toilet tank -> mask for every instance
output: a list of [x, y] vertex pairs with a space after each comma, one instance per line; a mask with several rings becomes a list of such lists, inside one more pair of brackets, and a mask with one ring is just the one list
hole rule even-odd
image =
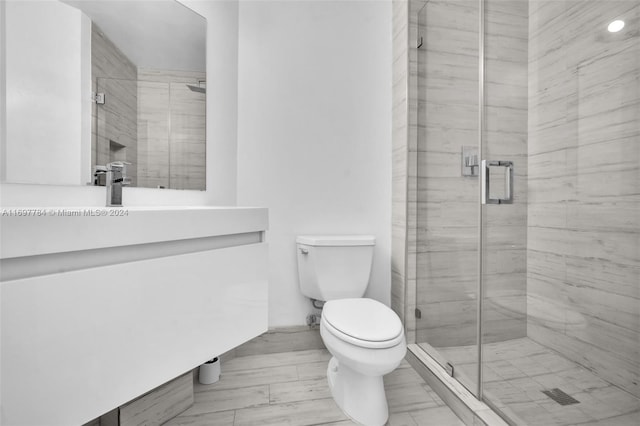
[[346, 298], [362, 297], [366, 290], [370, 277], [375, 241], [375, 236], [350, 235], [348, 236], [298, 236], [296, 240], [297, 246], [298, 273], [301, 292], [306, 296], [313, 299], [324, 301]]

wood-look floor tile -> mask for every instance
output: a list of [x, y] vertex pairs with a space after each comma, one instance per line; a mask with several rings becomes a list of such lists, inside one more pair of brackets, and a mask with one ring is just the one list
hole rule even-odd
[[386, 387], [386, 394], [390, 412], [393, 413], [407, 412], [437, 407], [438, 405], [430, 396], [429, 394], [421, 383], [409, 383], [405, 385], [397, 385], [390, 387]]
[[194, 415], [232, 410], [236, 409], [269, 404], [269, 385], [265, 385], [242, 387], [235, 389], [205, 390], [200, 390], [195, 393], [195, 400], [194, 405], [184, 412], [183, 415]]
[[[211, 385], [196, 384], [195, 403], [192, 407], [168, 423], [169, 426], [216, 426], [281, 425], [300, 426], [315, 425], [350, 426], [357, 425], [340, 410], [331, 396], [326, 377], [326, 372], [330, 355], [326, 350], [311, 350], [269, 355], [262, 360], [255, 356], [238, 357], [224, 364], [220, 381]], [[459, 425], [453, 413], [407, 362], [402, 362], [398, 369], [385, 377], [385, 387], [389, 404], [390, 417], [387, 426], [455, 426]]]
[[438, 406], [446, 406], [446, 404], [439, 396], [430, 386], [425, 383], [423, 386], [430, 397]]
[[406, 360], [402, 360], [400, 364], [397, 368], [398, 369], [403, 369], [407, 368], [412, 369], [411, 365]]
[[580, 404], [575, 404], [563, 406], [550, 399], [536, 402], [540, 407], [550, 413], [557, 423], [561, 425], [564, 425], [572, 423], [579, 423], [593, 421], [594, 417], [584, 411]]
[[196, 393], [205, 390], [204, 387], [209, 390], [214, 390], [229, 389], [252, 386], [298, 380], [298, 375], [296, 366], [279, 366], [277, 367], [232, 371], [223, 371], [218, 382], [210, 385], [202, 385], [196, 382], [195, 389]]
[[624, 426], [636, 425], [640, 424], [640, 410], [635, 412], [622, 415], [608, 418], [603, 420], [599, 420], [588, 422], [576, 424], [575, 426]]
[[420, 375], [412, 368], [399, 368], [384, 376], [384, 381], [385, 387], [393, 386], [398, 385], [404, 385], [410, 383], [423, 383], [424, 381]]
[[589, 391], [590, 395], [600, 402], [601, 407], [610, 413], [610, 417], [626, 414], [632, 412], [640, 411], [640, 400], [628, 393], [615, 386], [607, 386], [607, 387], [595, 389]]
[[300, 426], [315, 425], [319, 423], [323, 423], [334, 422], [348, 419], [346, 415], [339, 409], [332, 398], [318, 400], [306, 401], [284, 404], [278, 404], [261, 407], [242, 409], [236, 411], [235, 426], [250, 426], [279, 425]]
[[300, 401], [331, 398], [331, 395], [326, 378], [315, 379], [273, 384], [269, 386], [269, 402], [272, 404], [277, 404]]
[[181, 413], [190, 407], [194, 402], [193, 375], [189, 372], [159, 387], [139, 398], [124, 405], [119, 408], [119, 425], [126, 426], [138, 425], [143, 423], [150, 424], [161, 424]]
[[292, 327], [280, 327], [276, 330], [270, 331], [247, 342], [236, 348], [236, 352], [237, 356], [242, 357], [254, 355], [262, 355], [274, 353], [286, 353], [316, 349], [326, 349], [320, 335], [319, 328], [309, 328], [305, 326], [294, 326]]
[[223, 372], [230, 371], [228, 372], [250, 369], [255, 369], [280, 366], [287, 366], [317, 362], [328, 362], [331, 356], [328, 351], [321, 349], [314, 349], [312, 350], [307, 350], [279, 353], [255, 355], [234, 358], [228, 361], [222, 366]]
[[298, 375], [300, 380], [326, 378], [327, 370], [329, 361], [325, 361], [315, 362], [298, 366], [297, 367]]
[[[542, 425], [597, 424], [600, 420], [604, 426], [609, 419], [625, 418], [629, 413], [640, 412], [640, 399], [609, 383], [585, 368], [528, 338], [486, 344], [484, 351], [486, 362], [484, 372], [486, 381], [484, 388], [485, 396], [509, 416], [518, 424]], [[446, 357], [457, 361], [456, 367], [464, 372], [464, 366], [473, 364], [463, 364], [475, 356], [476, 346], [440, 348]], [[561, 406], [541, 392], [552, 388], [559, 388], [579, 401], [578, 405]]]
[[391, 413], [388, 420], [387, 425], [390, 426], [418, 426], [414, 419], [409, 413], [404, 412], [402, 413]]
[[549, 413], [536, 403], [530, 402], [517, 403], [509, 404], [507, 409], [503, 409], [507, 415], [516, 419], [523, 419], [518, 424], [534, 426], [557, 426], [561, 425], [553, 414]]
[[181, 415], [172, 419], [162, 426], [234, 426], [235, 411], [225, 411], [223, 412], [209, 413], [197, 415]]
[[430, 408], [409, 413], [416, 423], [421, 426], [464, 426], [464, 424], [453, 412], [450, 408], [445, 406], [446, 407], [438, 407]]

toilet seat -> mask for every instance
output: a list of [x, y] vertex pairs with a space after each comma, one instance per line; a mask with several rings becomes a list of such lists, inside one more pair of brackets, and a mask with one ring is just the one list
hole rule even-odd
[[323, 306], [322, 321], [329, 332], [338, 338], [359, 347], [377, 349], [389, 348], [397, 345], [404, 341], [404, 335], [401, 321], [395, 313], [385, 305], [372, 299], [362, 298], [355, 298], [351, 299], [342, 299], [329, 301]]

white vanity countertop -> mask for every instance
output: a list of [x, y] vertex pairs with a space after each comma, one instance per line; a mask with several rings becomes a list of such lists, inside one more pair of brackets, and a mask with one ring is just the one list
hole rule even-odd
[[258, 207], [182, 207], [178, 206], [152, 207], [9, 207], [0, 209], [0, 258], [5, 259], [10, 258], [102, 248], [229, 235], [264, 231], [268, 229], [268, 209]]

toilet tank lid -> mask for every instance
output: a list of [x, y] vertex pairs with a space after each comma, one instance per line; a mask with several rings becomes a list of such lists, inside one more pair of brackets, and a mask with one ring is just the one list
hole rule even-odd
[[375, 245], [375, 237], [370, 235], [316, 235], [314, 236], [298, 236], [296, 239], [296, 243], [312, 246], [371, 246]]

